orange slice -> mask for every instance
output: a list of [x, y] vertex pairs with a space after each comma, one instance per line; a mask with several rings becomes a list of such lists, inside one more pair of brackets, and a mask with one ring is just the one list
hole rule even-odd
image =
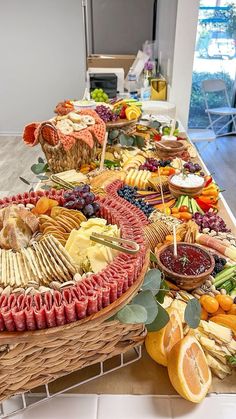
[[181, 319], [177, 310], [173, 308], [168, 308], [167, 311], [169, 313], [170, 319], [166, 326], [160, 330], [155, 332], [149, 332], [146, 337], [145, 342], [146, 350], [153, 360], [162, 365], [167, 367], [167, 354], [178, 341], [183, 338], [183, 329]]
[[188, 335], [176, 343], [168, 355], [168, 372], [170, 380], [174, 388], [181, 396], [190, 401], [196, 403], [201, 402], [207, 393], [211, 384], [211, 373], [204, 353], [202, 348], [194, 336]]

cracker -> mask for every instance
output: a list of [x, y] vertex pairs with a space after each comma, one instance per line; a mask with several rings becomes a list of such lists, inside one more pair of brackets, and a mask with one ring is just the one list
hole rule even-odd
[[3, 286], [5, 287], [7, 286], [6, 275], [6, 250], [3, 250], [2, 253], [2, 274], [1, 281]]
[[13, 252], [10, 250], [8, 253], [9, 272], [9, 282], [10, 286], [15, 287], [16, 284], [15, 275], [13, 261]]
[[24, 259], [21, 253], [19, 252], [17, 252], [16, 255], [16, 261], [19, 272], [20, 279], [21, 283], [21, 286], [27, 286], [28, 281], [28, 277], [26, 271], [24, 263]]
[[47, 256], [50, 261], [50, 264], [52, 268], [52, 272], [54, 272], [54, 277], [53, 277], [55, 280], [55, 274], [59, 276], [56, 278], [60, 281], [63, 281], [68, 279], [68, 275], [67, 277], [66, 275], [59, 265], [58, 260], [58, 258], [55, 258], [54, 252], [52, 252], [48, 245], [47, 241], [46, 243], [47, 236], [41, 243], [45, 253], [46, 251]]
[[50, 236], [46, 239], [48, 239], [54, 249], [58, 254], [61, 258], [66, 267], [73, 276], [77, 271], [73, 260], [68, 253], [64, 248], [56, 239], [51, 236]]
[[27, 277], [27, 282], [28, 282], [33, 279], [37, 279], [37, 273], [35, 268], [31, 261], [30, 257], [26, 250], [27, 249], [22, 249], [21, 252], [23, 259], [24, 266]]

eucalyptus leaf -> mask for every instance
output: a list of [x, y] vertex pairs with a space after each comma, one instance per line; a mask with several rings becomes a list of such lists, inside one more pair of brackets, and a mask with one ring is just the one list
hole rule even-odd
[[168, 293], [169, 289], [169, 287], [164, 279], [161, 280], [160, 289], [157, 295], [156, 296], [156, 300], [160, 303], [162, 304], [164, 302], [164, 298], [167, 293]]
[[157, 258], [154, 252], [150, 251], [150, 262], [157, 263], [157, 261], [158, 263]]
[[36, 163], [38, 164], [33, 164], [31, 167], [32, 172], [37, 175], [41, 173], [44, 173], [47, 169], [47, 164], [43, 163]]
[[52, 188], [48, 185], [43, 185], [39, 187], [42, 189], [45, 190], [49, 190]]
[[34, 190], [34, 188], [32, 186], [29, 190], [29, 192], [33, 192]]
[[115, 129], [111, 130], [110, 129], [108, 136], [109, 139], [113, 140], [118, 137], [119, 134], [119, 130]]
[[161, 123], [158, 121], [152, 121], [149, 126], [152, 128], [156, 129], [157, 130], [161, 127]]
[[41, 180], [47, 180], [50, 178], [48, 176], [42, 175], [38, 175], [37, 178]]
[[141, 136], [136, 135], [134, 138], [134, 140], [133, 145], [139, 148], [145, 147], [144, 146], [145, 142], [143, 137]]
[[145, 323], [148, 317], [146, 309], [142, 306], [137, 304], [128, 304], [117, 313], [117, 317], [120, 322], [125, 323], [129, 323], [133, 324], [138, 323]]
[[122, 133], [121, 135], [120, 133], [119, 140], [120, 144], [123, 146], [132, 146], [134, 141], [135, 140], [131, 137], [127, 135]]
[[151, 291], [153, 295], [155, 295], [159, 292], [161, 283], [161, 272], [157, 269], [151, 269], [146, 273], [142, 287], [143, 290], [149, 290]]
[[158, 312], [158, 308], [157, 303], [151, 291], [149, 290], [145, 290], [147, 291], [142, 291], [136, 295], [132, 302], [139, 305], [143, 306], [146, 310], [147, 312], [147, 317], [146, 324], [149, 324], [153, 322], [156, 317]]
[[184, 314], [184, 318], [185, 322], [189, 325], [189, 327], [194, 329], [197, 328], [200, 322], [201, 312], [201, 306], [198, 300], [199, 299], [193, 298], [188, 301]]
[[24, 178], [20, 176], [19, 175], [19, 179], [24, 183], [28, 185], [32, 184], [27, 180]]
[[158, 313], [156, 317], [152, 323], [147, 325], [146, 327], [149, 332], [153, 331], [157, 331], [163, 328], [168, 323], [169, 319], [169, 315], [167, 311], [158, 303], [157, 302], [158, 309]]
[[45, 163], [43, 158], [41, 157], [38, 158], [38, 163]]

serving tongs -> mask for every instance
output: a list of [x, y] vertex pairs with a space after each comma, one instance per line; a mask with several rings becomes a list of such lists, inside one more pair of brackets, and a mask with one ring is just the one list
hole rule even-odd
[[93, 232], [90, 237], [90, 240], [111, 248], [128, 254], [135, 254], [140, 250], [140, 246], [135, 242], [134, 241], [125, 239], [108, 236], [106, 235]]
[[73, 184], [62, 179], [60, 177], [56, 175], [52, 174], [50, 177], [51, 180], [56, 184], [66, 189], [73, 189], [74, 187], [74, 185]]

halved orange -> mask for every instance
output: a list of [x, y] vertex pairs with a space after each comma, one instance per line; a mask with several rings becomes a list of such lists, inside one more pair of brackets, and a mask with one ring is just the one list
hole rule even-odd
[[170, 307], [166, 310], [169, 314], [170, 319], [166, 326], [160, 330], [155, 332], [149, 332], [146, 337], [145, 342], [146, 350], [153, 360], [162, 365], [167, 367], [167, 354], [178, 341], [183, 338], [183, 329], [181, 319], [177, 310]]
[[170, 380], [174, 388], [181, 396], [190, 401], [196, 403], [201, 402], [208, 392], [212, 379], [210, 369], [209, 369], [205, 355], [201, 346], [194, 336], [188, 335], [174, 345], [168, 355], [168, 372]]

